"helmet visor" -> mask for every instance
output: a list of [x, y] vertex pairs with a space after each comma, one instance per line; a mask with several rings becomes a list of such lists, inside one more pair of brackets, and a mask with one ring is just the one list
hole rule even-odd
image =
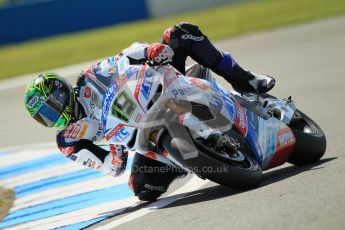
[[43, 125], [47, 127], [50, 127], [54, 126], [54, 125], [61, 115], [61, 113], [57, 112], [54, 108], [50, 106], [46, 103], [44, 103], [33, 117]]
[[55, 125], [59, 119], [63, 119], [63, 110], [65, 109], [65, 105], [68, 104], [69, 98], [69, 92], [61, 92], [61, 90], [57, 89], [52, 93], [51, 93], [47, 99], [41, 106], [33, 117], [35, 119], [43, 125], [47, 127], [51, 127], [55, 126]]

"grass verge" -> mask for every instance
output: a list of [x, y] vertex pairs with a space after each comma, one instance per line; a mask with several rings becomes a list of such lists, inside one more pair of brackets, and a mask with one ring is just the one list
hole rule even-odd
[[0, 188], [0, 222], [2, 221], [4, 217], [6, 217], [10, 208], [12, 207], [14, 199], [14, 194], [12, 190]]
[[264, 30], [322, 18], [343, 14], [345, 13], [345, 0], [258, 0], [240, 4], [223, 6], [186, 14], [182, 14], [166, 18], [154, 19], [131, 23], [67, 35], [38, 40], [4, 47], [0, 47], [0, 79], [8, 78], [14, 76], [27, 73], [40, 71], [107, 56], [115, 54], [135, 41], [143, 41], [150, 42], [159, 41], [164, 29], [181, 21], [188, 21], [199, 25], [204, 32], [208, 35], [211, 40], [221, 39], [245, 34], [256, 31]]

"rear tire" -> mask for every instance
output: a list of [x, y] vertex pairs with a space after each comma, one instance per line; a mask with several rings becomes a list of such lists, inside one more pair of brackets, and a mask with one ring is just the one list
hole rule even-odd
[[[168, 132], [165, 132], [161, 139], [163, 147], [176, 159], [186, 167], [193, 169], [192, 171], [202, 178], [205, 178], [222, 185], [229, 187], [243, 189], [249, 189], [258, 186], [262, 180], [262, 171], [260, 166], [256, 160], [251, 155], [247, 148], [243, 147], [239, 150], [245, 158], [245, 163], [242, 168], [241, 165], [237, 160], [232, 162], [228, 159], [221, 159], [218, 153], [209, 149], [204, 145], [197, 141], [194, 144], [198, 151], [198, 156], [188, 159], [183, 159], [179, 151], [183, 145], [191, 145], [185, 142], [186, 138], [180, 137], [172, 139]], [[235, 132], [231, 130], [230, 132]]]
[[290, 157], [288, 161], [289, 163], [300, 166], [310, 164], [315, 162], [319, 160], [324, 154], [326, 150], [326, 139], [324, 134], [320, 127], [311, 119], [306, 115], [300, 111], [297, 110], [298, 116], [299, 118], [291, 121], [289, 126], [293, 132], [296, 139], [296, 142], [294, 151]]

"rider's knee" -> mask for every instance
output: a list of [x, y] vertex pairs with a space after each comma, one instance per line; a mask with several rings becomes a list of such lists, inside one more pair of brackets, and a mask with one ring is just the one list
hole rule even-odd
[[195, 36], [204, 36], [204, 34], [202, 33], [197, 25], [186, 22], [182, 22], [180, 23], [175, 25], [175, 29], [176, 28], [183, 34], [189, 34]]
[[132, 173], [129, 179], [128, 184], [130, 189], [134, 192], [135, 196], [137, 196], [139, 200], [144, 201], [154, 201], [164, 193], [166, 192], [167, 188], [166, 186], [159, 186], [151, 185], [147, 179], [142, 176], [144, 175], [136, 174]]
[[164, 193], [165, 193], [174, 179], [178, 177], [182, 173], [173, 171], [171, 166], [162, 163], [154, 160], [150, 158], [137, 153], [133, 160], [130, 179], [129, 178], [128, 184], [130, 188], [139, 199], [145, 201], [150, 201], [155, 200]]

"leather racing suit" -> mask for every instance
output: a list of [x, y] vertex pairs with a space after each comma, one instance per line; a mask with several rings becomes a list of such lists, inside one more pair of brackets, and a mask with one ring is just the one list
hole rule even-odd
[[[116, 176], [120, 175], [126, 169], [127, 152], [123, 146], [110, 145], [109, 151], [106, 150], [96, 145], [104, 138], [101, 120], [102, 102], [103, 96], [108, 87], [114, 82], [120, 79], [117, 73], [117, 64], [114, 56], [89, 67], [83, 70], [77, 80], [77, 85], [75, 89], [79, 106], [79, 110], [78, 117], [67, 127], [63, 130], [57, 133], [57, 144], [61, 152], [71, 159], [86, 166], [94, 168], [107, 175]], [[149, 44], [139, 43], [135, 43], [120, 53], [119, 56], [124, 56], [128, 58], [132, 64], [142, 63], [145, 59], [145, 50]]]
[[[149, 44], [145, 43], [134, 43], [119, 54], [89, 67], [83, 70], [77, 80], [77, 85], [75, 89], [79, 106], [79, 110], [78, 117], [67, 127], [57, 133], [57, 144], [61, 152], [67, 157], [76, 162], [88, 167], [94, 168], [100, 171], [104, 174], [112, 176], [117, 176], [122, 174], [126, 168], [128, 153], [123, 146], [116, 146], [111, 144], [108, 151], [96, 145], [104, 138], [101, 116], [103, 95], [112, 82], [121, 80], [117, 73], [117, 64], [116, 60], [119, 56], [128, 58], [130, 64], [138, 64], [147, 61], [146, 52]], [[165, 192], [170, 184], [180, 173], [174, 172], [167, 170], [163, 173], [155, 172], [143, 172], [137, 169], [148, 166], [157, 167], [165, 165], [140, 154], [136, 153], [133, 160], [131, 175], [129, 179], [129, 186], [141, 200], [151, 200], [155, 199]]]

